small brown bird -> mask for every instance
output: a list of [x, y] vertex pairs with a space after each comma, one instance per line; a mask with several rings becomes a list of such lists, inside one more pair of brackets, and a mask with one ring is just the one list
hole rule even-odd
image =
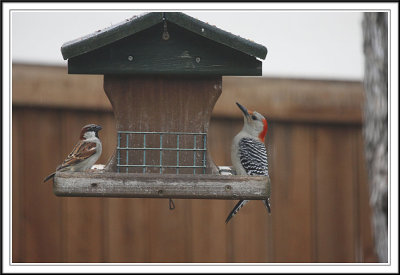
[[76, 172], [81, 171], [85, 171], [92, 167], [96, 162], [99, 158], [102, 152], [102, 144], [97, 133], [103, 128], [95, 124], [90, 124], [83, 127], [80, 134], [80, 139], [72, 151], [63, 162], [63, 163], [56, 168], [56, 172], [54, 172], [46, 177], [43, 182], [45, 182], [53, 177], [57, 171], [72, 171]]

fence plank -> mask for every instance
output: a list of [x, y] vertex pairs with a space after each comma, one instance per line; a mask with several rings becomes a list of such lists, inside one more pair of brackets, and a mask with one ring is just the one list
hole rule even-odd
[[12, 168], [13, 166], [12, 175], [12, 223], [12, 262], [21, 262], [24, 258], [24, 250], [23, 246], [24, 242], [24, 234], [23, 223], [21, 218], [23, 214], [23, 190], [22, 181], [23, 173], [20, 172], [25, 170], [22, 160], [23, 158], [22, 149], [24, 141], [22, 124], [24, 117], [21, 112], [15, 112], [13, 116], [12, 131]]
[[[202, 201], [193, 201], [193, 216], [201, 214], [200, 218], [194, 219], [193, 224], [193, 238], [194, 258], [196, 262], [200, 262], [204, 259], [205, 262], [234, 262], [233, 247], [236, 240], [233, 237], [233, 226], [226, 226], [224, 222], [232, 207], [232, 201], [216, 201], [210, 200], [210, 203], [205, 203]], [[225, 165], [232, 166], [230, 155], [231, 145], [232, 138], [241, 130], [242, 122], [235, 119], [212, 117], [208, 137], [208, 148], [213, 160], [215, 164], [220, 166]], [[205, 219], [210, 222], [204, 222]], [[195, 238], [199, 235], [199, 239]]]
[[149, 199], [131, 199], [127, 198], [123, 199], [110, 198], [108, 205], [108, 214], [109, 218], [107, 226], [108, 226], [109, 246], [107, 262], [131, 263], [149, 262], [150, 256], [150, 228], [152, 219], [149, 210]]
[[[223, 91], [213, 110], [213, 116], [218, 117], [241, 118], [241, 113], [235, 105], [236, 101], [250, 109], [255, 110], [266, 115], [267, 119], [293, 121], [355, 123], [360, 124], [362, 120], [362, 111], [364, 99], [362, 82], [348, 81], [286, 79], [259, 77], [223, 77]], [[103, 89], [103, 77], [96, 75], [68, 75], [65, 67], [30, 66], [18, 64], [13, 64], [13, 100], [13, 104], [23, 106], [34, 106], [68, 108], [76, 108], [100, 110], [111, 110], [111, 105], [106, 96]]]
[[[250, 262], [259, 263], [272, 261], [272, 248], [273, 244], [272, 227], [273, 222], [272, 215], [269, 215], [262, 202], [252, 201], [245, 205], [236, 216], [231, 220], [227, 226], [228, 240], [228, 259], [233, 262]], [[242, 119], [231, 122], [231, 130], [227, 130], [230, 137], [226, 136], [219, 140], [231, 140], [241, 129], [243, 125]], [[227, 209], [226, 210], [226, 216], [230, 212], [237, 202], [237, 201], [229, 202]], [[268, 145], [269, 143], [270, 133], [268, 133], [266, 139]], [[224, 153], [230, 158], [230, 147], [229, 148], [229, 154]], [[269, 150], [267, 144], [267, 149], [269, 156], [271, 152]], [[271, 190], [273, 189], [272, 182], [271, 184]]]
[[26, 137], [21, 145], [23, 154], [21, 156], [24, 169], [21, 173], [21, 184], [23, 200], [21, 207], [23, 208], [22, 220], [24, 229], [22, 233], [24, 245], [24, 254], [23, 262], [57, 262], [61, 260], [62, 251], [61, 238], [61, 204], [60, 199], [56, 198], [52, 193], [52, 184], [43, 184], [43, 178], [55, 169], [55, 164], [60, 158], [60, 132], [56, 127], [60, 122], [58, 113], [50, 111], [38, 111], [24, 110], [21, 115], [28, 119], [22, 121], [22, 130], [19, 134]]
[[273, 149], [270, 162], [272, 193], [271, 198], [271, 202], [273, 225], [273, 239], [276, 244], [274, 247], [274, 262], [313, 262], [312, 216], [316, 213], [312, 207], [312, 162], [313, 162], [311, 153], [313, 140], [312, 137], [312, 128], [310, 125], [284, 124], [273, 123], [270, 131], [273, 136]]
[[99, 110], [103, 111], [107, 110], [111, 111], [111, 104], [108, 100], [103, 90], [103, 76], [95, 75], [68, 75], [66, 67], [56, 66], [39, 66], [31, 65], [13, 64], [12, 68], [13, 78], [13, 96], [12, 101], [14, 106], [31, 106], [57, 108], [82, 109], [86, 109]]
[[151, 214], [151, 218], [148, 224], [148, 229], [150, 233], [150, 255], [149, 262], [158, 263], [172, 263], [191, 262], [192, 260], [190, 247], [188, 247], [188, 242], [190, 242], [191, 230], [187, 223], [187, 209], [191, 207], [191, 200], [174, 200], [175, 206], [175, 210], [170, 210], [168, 204], [168, 199], [149, 199], [148, 207]]
[[227, 213], [226, 209], [227, 201], [209, 200], [206, 201], [202, 200], [193, 200], [192, 203], [191, 219], [192, 225], [192, 240], [191, 238], [192, 248], [193, 262], [202, 263], [220, 263], [227, 262], [227, 243], [228, 241], [227, 228], [224, 223]]
[[317, 230], [316, 234], [317, 250], [317, 262], [355, 262], [354, 232], [355, 230], [354, 187], [354, 175], [357, 164], [352, 156], [352, 139], [351, 135], [353, 130], [349, 127], [325, 126], [321, 126], [316, 129], [316, 154], [315, 161], [316, 185], [316, 214]]
[[[232, 230], [229, 248], [232, 250], [232, 262], [268, 262], [267, 254], [269, 237], [268, 236], [267, 223], [270, 222], [270, 217], [261, 201], [249, 201], [240, 211], [226, 226], [227, 228]], [[226, 216], [238, 201], [231, 201]]]
[[[53, 171], [75, 144], [79, 130], [86, 123], [100, 123], [103, 127], [100, 136], [103, 142], [103, 153], [98, 163], [106, 164], [113, 153], [116, 142], [114, 119], [107, 99], [102, 89], [102, 77], [94, 80], [94, 76], [76, 76], [66, 74], [65, 68], [46, 68], [35, 66], [23, 66], [22, 71], [13, 75], [13, 261], [22, 262], [97, 262], [303, 262], [314, 260], [320, 262], [350, 262], [359, 261], [376, 262], [371, 234], [369, 199], [363, 153], [359, 108], [362, 95], [359, 83], [335, 81], [331, 82], [269, 79], [223, 78], [224, 90], [213, 113], [208, 139], [211, 156], [217, 165], [230, 165], [230, 144], [233, 137], [240, 129], [243, 123], [241, 114], [233, 102], [238, 101], [250, 109], [260, 110], [269, 120], [270, 129], [267, 136], [272, 186], [272, 215], [268, 216], [262, 204], [256, 201], [250, 203], [226, 226], [224, 220], [236, 201], [198, 200], [175, 200], [176, 208], [173, 212], [168, 209], [168, 199], [111, 199], [61, 198], [53, 195], [51, 184], [41, 185], [43, 177]], [[295, 175], [308, 180], [293, 182]], [[85, 99], [94, 97], [100, 101], [94, 103]], [[309, 133], [315, 139], [308, 146]], [[62, 107], [65, 109], [47, 109], [43, 107]], [[305, 214], [308, 203], [311, 207], [310, 213]], [[311, 238], [306, 237], [310, 229]], [[334, 97], [338, 88], [338, 98]]]
[[267, 119], [291, 121], [323, 122], [356, 123], [358, 124], [362, 122], [363, 88], [362, 82], [346, 81], [313, 80], [295, 79], [287, 79], [256, 77], [223, 77], [223, 93], [215, 106], [213, 114], [219, 117], [240, 117], [242, 112], [238, 112], [235, 102], [238, 102], [249, 109], [254, 110], [266, 115]]
[[[102, 262], [105, 257], [104, 245], [106, 241], [103, 237], [105, 232], [104, 223], [104, 200], [96, 198], [67, 198], [64, 207], [63, 223], [65, 227], [64, 232], [65, 244], [66, 244], [64, 253], [66, 262]], [[62, 146], [65, 157], [70, 152], [78, 140], [80, 131], [83, 126], [90, 123], [102, 124], [102, 117], [94, 112], [68, 112], [64, 113], [61, 126], [64, 132]], [[98, 133], [101, 137], [102, 132]]]

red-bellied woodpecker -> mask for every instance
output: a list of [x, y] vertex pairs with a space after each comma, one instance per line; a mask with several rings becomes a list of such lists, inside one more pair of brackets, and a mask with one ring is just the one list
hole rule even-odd
[[[232, 164], [236, 171], [236, 175], [258, 175], [269, 176], [268, 171], [268, 165], [266, 148], [264, 143], [264, 139], [267, 132], [267, 122], [264, 116], [255, 111], [248, 110], [243, 106], [238, 103], [236, 103], [243, 113], [244, 115], [244, 125], [242, 130], [234, 137], [231, 150], [231, 156]], [[225, 222], [226, 224], [249, 200], [240, 200], [229, 214]], [[269, 198], [262, 201], [270, 214], [271, 211]]]

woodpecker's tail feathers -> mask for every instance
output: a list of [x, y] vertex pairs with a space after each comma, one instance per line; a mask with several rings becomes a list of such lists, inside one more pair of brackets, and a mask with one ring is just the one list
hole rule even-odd
[[271, 214], [270, 200], [268, 197], [267, 200], [263, 200], [263, 202], [269, 214]]
[[248, 201], [249, 200], [240, 200], [235, 206], [230, 213], [227, 218], [225, 222], [227, 224], [230, 220], [230, 219], [234, 217], [238, 212]]
[[43, 181], [43, 183], [44, 183], [49, 180], [49, 179], [54, 178], [55, 174], [55, 172], [52, 173], [46, 177]]

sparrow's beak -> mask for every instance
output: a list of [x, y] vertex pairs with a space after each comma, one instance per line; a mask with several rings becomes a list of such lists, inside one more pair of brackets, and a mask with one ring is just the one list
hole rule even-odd
[[245, 117], [249, 117], [249, 115], [248, 111], [245, 107], [240, 104], [236, 102], [237, 106], [240, 108], [243, 113], [244, 113]]
[[102, 128], [102, 127], [98, 125], [95, 127], [96, 131], [100, 131]]

